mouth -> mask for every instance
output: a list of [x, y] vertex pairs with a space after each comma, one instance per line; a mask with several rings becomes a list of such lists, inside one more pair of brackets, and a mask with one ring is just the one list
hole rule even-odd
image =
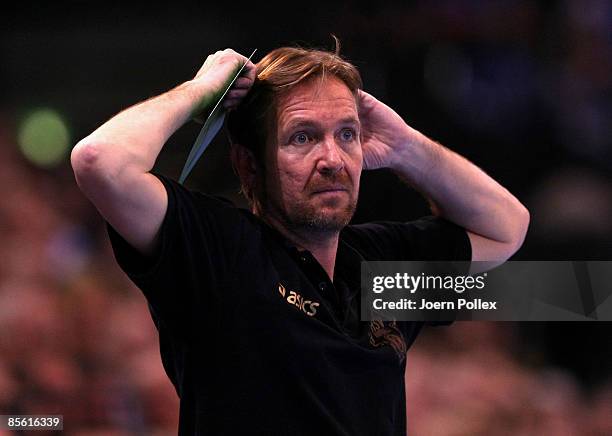
[[347, 191], [349, 190], [344, 187], [329, 187], [327, 188], [314, 190], [312, 194], [314, 195], [323, 194], [332, 194], [336, 193], [349, 192]]

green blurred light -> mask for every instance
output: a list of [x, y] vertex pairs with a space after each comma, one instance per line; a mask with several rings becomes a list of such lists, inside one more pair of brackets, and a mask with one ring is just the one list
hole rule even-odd
[[61, 161], [67, 153], [69, 146], [70, 140], [68, 128], [64, 120], [59, 113], [51, 109], [39, 109], [30, 113], [22, 122], [19, 127], [18, 136], [18, 144], [21, 151], [26, 158], [36, 165], [44, 167], [50, 167], [55, 165]]

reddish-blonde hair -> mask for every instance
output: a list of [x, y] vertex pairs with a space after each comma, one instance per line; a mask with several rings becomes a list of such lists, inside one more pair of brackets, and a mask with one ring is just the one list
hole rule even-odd
[[[262, 171], [265, 165], [264, 157], [265, 145], [270, 134], [275, 134], [275, 123], [277, 118], [276, 107], [279, 98], [298, 84], [314, 78], [320, 78], [322, 82], [329, 75], [342, 81], [357, 98], [358, 90], [362, 88], [362, 80], [357, 68], [339, 55], [340, 45], [335, 36], [336, 48], [334, 52], [298, 47], [281, 47], [270, 52], [256, 64], [256, 78], [249, 93], [236, 110], [230, 112], [227, 123], [227, 132], [232, 146], [239, 144], [252, 152], [259, 167]], [[251, 205], [255, 196], [252, 187], [247, 185], [241, 179], [242, 191]]]

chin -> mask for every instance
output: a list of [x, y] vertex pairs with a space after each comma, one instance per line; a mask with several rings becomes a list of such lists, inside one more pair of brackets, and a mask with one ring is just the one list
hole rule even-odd
[[310, 221], [309, 219], [307, 224], [310, 229], [317, 231], [321, 231], [332, 232], [339, 231], [347, 225], [350, 220], [342, 219], [338, 217], [319, 216], [312, 218]]
[[356, 209], [356, 201], [349, 199], [339, 201], [336, 199], [332, 201], [306, 201], [293, 203], [291, 206], [267, 208], [267, 213], [278, 216], [281, 221], [289, 228], [297, 230], [316, 232], [338, 232], [350, 222]]
[[326, 207], [314, 209], [303, 215], [303, 222], [310, 228], [314, 230], [325, 231], [339, 231], [347, 225], [351, 220], [355, 210], [355, 207], [351, 204], [349, 204], [341, 208], [332, 208]]

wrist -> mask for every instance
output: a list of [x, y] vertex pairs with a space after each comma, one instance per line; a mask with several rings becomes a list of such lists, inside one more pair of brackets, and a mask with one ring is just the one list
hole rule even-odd
[[421, 134], [407, 125], [404, 125], [404, 127], [396, 139], [395, 144], [392, 148], [393, 152], [389, 162], [389, 168], [395, 172], [403, 172], [407, 171], [407, 165], [411, 164], [418, 156], [420, 144], [419, 135]]
[[180, 85], [173, 90], [180, 93], [182, 98], [185, 98], [187, 102], [189, 113], [188, 115], [190, 119], [196, 117], [206, 110], [206, 109], [211, 103], [212, 97], [212, 93], [209, 86], [204, 82], [200, 80], [189, 80]]
[[440, 154], [439, 145], [415, 129], [409, 128], [411, 132], [407, 135], [402, 137], [401, 146], [396, 148], [392, 161], [391, 169], [401, 177], [409, 180], [413, 183], [424, 183], [439, 163]]

